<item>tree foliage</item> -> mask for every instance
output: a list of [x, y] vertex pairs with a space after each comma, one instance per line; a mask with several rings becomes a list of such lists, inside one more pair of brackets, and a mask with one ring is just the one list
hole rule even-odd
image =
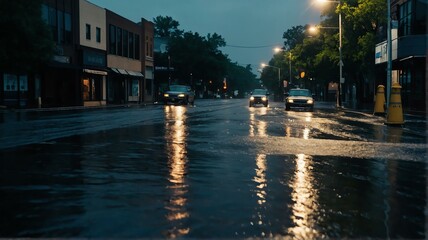
[[[386, 4], [384, 0], [342, 0], [340, 6], [331, 4], [322, 11], [320, 26], [329, 27], [338, 27], [338, 13], [342, 13], [342, 38], [343, 42], [342, 49], [342, 58], [344, 63], [343, 72], [347, 84], [354, 84], [358, 85], [361, 81], [373, 80], [374, 72], [374, 52], [376, 41], [376, 34], [385, 23], [386, 19]], [[307, 26], [295, 26], [285, 31], [283, 35], [285, 52], [281, 53], [281, 57], [274, 55], [269, 65], [276, 66], [286, 70], [288, 62], [283, 59], [289, 59], [290, 52], [294, 58], [291, 59], [294, 73], [305, 71], [306, 76], [318, 79], [318, 83], [326, 84], [328, 82], [339, 78], [338, 66], [340, 61], [339, 54], [339, 31], [336, 29], [320, 29], [317, 35], [309, 35], [306, 30]], [[272, 81], [272, 69], [263, 69], [262, 79], [266, 82]], [[293, 74], [294, 78], [298, 79], [298, 74]]]
[[169, 58], [169, 64], [175, 69], [173, 77], [185, 81], [190, 79], [206, 81], [210, 83], [214, 89], [223, 89], [223, 81], [225, 77], [228, 82], [228, 90], [238, 90], [241, 92], [248, 91], [252, 88], [255, 81], [255, 75], [251, 73], [252, 69], [248, 66], [243, 68], [236, 63], [231, 62], [227, 55], [222, 52], [220, 48], [226, 46], [226, 41], [222, 36], [216, 33], [209, 33], [205, 37], [196, 32], [182, 30], [178, 29], [179, 23], [170, 17], [165, 17], [159, 16], [154, 19], [155, 29], [158, 29], [157, 36], [167, 38], [168, 40], [168, 48], [166, 53], [159, 55], [156, 61], [160, 60], [164, 62]]
[[153, 19], [153, 21], [155, 26], [154, 29], [155, 35], [156, 37], [169, 38], [175, 35], [179, 35], [183, 32], [182, 31], [178, 29], [179, 25], [180, 25], [178, 21], [174, 20], [172, 17], [168, 16], [158, 16]]
[[14, 0], [14, 1], [0, 0], [0, 30], [1, 28], [0, 41], [0, 70], [18, 73], [24, 73], [28, 71], [34, 71], [44, 63], [48, 62], [51, 58], [54, 48], [54, 43], [52, 39], [52, 34], [47, 25], [41, 18], [41, 0]]

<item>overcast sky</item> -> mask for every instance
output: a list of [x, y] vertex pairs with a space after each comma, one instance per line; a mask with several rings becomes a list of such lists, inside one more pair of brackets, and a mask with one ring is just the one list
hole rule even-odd
[[[196, 32], [204, 36], [210, 33], [218, 33], [225, 39], [228, 46], [221, 49], [232, 61], [237, 62], [241, 65], [252, 64], [253, 69], [259, 68], [260, 63], [269, 61], [273, 54], [273, 47], [282, 46], [283, 42], [282, 36], [285, 31], [293, 26], [318, 23], [320, 19], [320, 10], [313, 4], [313, 0], [88, 0], [101, 7], [106, 8], [134, 22], [139, 22], [142, 17], [151, 21], [157, 16], [169, 16], [178, 21], [182, 30]], [[258, 48], [241, 48], [232, 46], [249, 47], [260, 47]]]

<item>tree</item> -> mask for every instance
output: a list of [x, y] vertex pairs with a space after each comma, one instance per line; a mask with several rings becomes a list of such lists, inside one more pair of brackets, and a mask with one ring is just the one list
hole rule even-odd
[[304, 26], [298, 25], [300, 26], [295, 26], [290, 29], [287, 30], [283, 35], [283, 39], [285, 39], [284, 43], [285, 49], [289, 50], [294, 48], [297, 44], [302, 43], [303, 41], [306, 37], [305, 30], [307, 27], [308, 26]]
[[155, 30], [155, 36], [158, 37], [169, 38], [175, 35], [181, 35], [183, 31], [178, 29], [179, 25], [179, 22], [173, 19], [172, 17], [168, 16], [157, 16], [157, 17], [153, 19], [153, 21], [155, 25], [154, 32]]
[[2, 32], [0, 35], [0, 65], [0, 70], [16, 73], [25, 73], [29, 71], [34, 71], [51, 59], [54, 49], [54, 44], [51, 33], [47, 25], [41, 18], [41, 0], [15, 0], [11, 1], [5, 0], [0, 0], [0, 28]]
[[255, 77], [250, 66], [242, 67], [236, 63], [232, 63], [228, 56], [221, 51], [220, 48], [226, 46], [226, 41], [222, 36], [216, 33], [210, 33], [205, 36], [201, 36], [198, 32], [185, 31], [178, 29], [179, 22], [169, 17], [158, 16], [154, 19], [156, 36], [168, 39], [168, 46], [167, 53], [156, 55], [156, 62], [164, 65], [169, 62], [174, 69], [174, 78], [186, 84], [193, 84], [193, 81], [204, 81], [207, 86], [212, 90], [223, 89], [223, 79], [227, 77], [228, 85], [228, 90], [238, 90], [242, 93], [254, 87]]

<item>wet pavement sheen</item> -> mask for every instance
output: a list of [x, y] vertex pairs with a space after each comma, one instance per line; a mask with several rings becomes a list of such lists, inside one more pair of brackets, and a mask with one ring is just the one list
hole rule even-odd
[[[108, 111], [85, 112], [61, 115], [69, 128], [78, 130], [51, 134], [60, 138], [32, 139], [33, 143], [0, 150], [1, 161], [0, 180], [0, 237], [177, 238], [208, 238], [293, 237], [301, 239], [326, 238], [426, 238], [427, 175], [426, 154], [426, 136], [411, 128], [392, 129], [381, 124], [382, 119], [364, 114], [338, 113], [330, 109], [317, 109], [314, 113], [298, 112], [285, 112], [280, 103], [271, 103], [270, 108], [249, 108], [245, 100], [198, 101], [196, 107], [166, 106]], [[55, 114], [47, 116], [41, 116], [23, 120], [28, 129], [35, 120], [41, 126], [48, 122], [57, 126]], [[84, 119], [97, 129], [93, 131], [72, 119]], [[20, 121], [3, 121], [3, 127], [9, 123], [20, 126]], [[22, 137], [26, 131], [17, 129]]]

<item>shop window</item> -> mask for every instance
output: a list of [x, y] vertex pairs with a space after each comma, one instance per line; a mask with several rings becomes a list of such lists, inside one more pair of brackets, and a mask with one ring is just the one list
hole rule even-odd
[[18, 82], [17, 77], [16, 75], [8, 74], [4, 74], [4, 90], [5, 92], [18, 91]]
[[129, 93], [130, 91], [130, 96], [134, 96], [135, 97], [139, 96], [139, 80], [132, 80], [130, 86]]
[[145, 90], [148, 95], [151, 95], [152, 93], [152, 80], [150, 79], [146, 79], [146, 81]]
[[101, 88], [99, 79], [91, 78], [87, 78], [83, 79], [83, 100], [86, 101], [95, 101], [100, 100], [100, 90]]

